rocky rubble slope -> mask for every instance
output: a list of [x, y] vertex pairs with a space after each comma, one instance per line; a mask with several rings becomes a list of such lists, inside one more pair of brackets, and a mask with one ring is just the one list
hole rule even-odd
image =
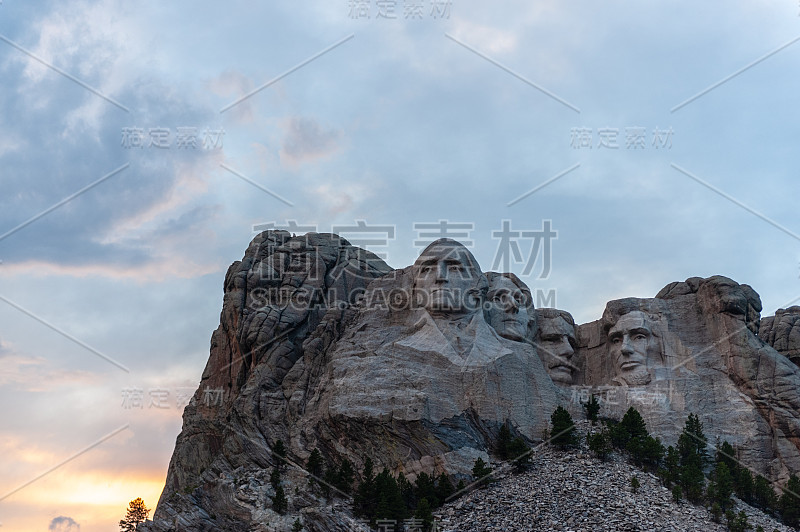
[[[629, 464], [615, 453], [606, 463], [591, 456], [585, 447], [574, 451], [561, 451], [549, 446], [543, 446], [534, 451], [529, 471], [516, 475], [509, 471], [496, 475], [497, 481], [486, 488], [478, 489], [444, 506], [435, 513], [442, 532], [537, 531], [592, 532], [603, 531], [726, 531], [727, 526], [713, 522], [708, 509], [685, 502], [673, 503], [671, 492], [656, 477]], [[767, 532], [793, 530], [758, 510], [734, 498], [736, 513], [743, 509], [753, 530], [760, 525]], [[636, 494], [632, 492], [630, 481], [635, 475], [641, 484]], [[582, 433], [586, 431], [587, 422], [581, 422]]]

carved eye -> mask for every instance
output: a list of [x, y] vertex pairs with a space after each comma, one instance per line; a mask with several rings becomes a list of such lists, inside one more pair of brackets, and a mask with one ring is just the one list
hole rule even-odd
[[646, 340], [647, 338], [647, 336], [641, 333], [639, 333], [634, 336], [634, 340]]
[[615, 345], [617, 345], [621, 343], [622, 339], [619, 337], [615, 337], [611, 339], [611, 343]]

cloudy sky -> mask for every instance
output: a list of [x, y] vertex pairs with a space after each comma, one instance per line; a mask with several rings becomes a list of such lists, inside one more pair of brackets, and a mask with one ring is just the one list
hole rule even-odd
[[340, 227], [349, 240], [386, 240], [371, 247], [396, 268], [410, 264], [435, 225], [468, 242], [484, 269], [508, 269], [522, 275], [537, 296], [537, 305], [563, 307], [583, 323], [598, 318], [608, 300], [629, 296], [650, 297], [669, 282], [719, 273], [755, 287], [763, 299], [765, 316], [800, 299], [799, 155], [800, 6], [796, 0], [633, 3], [618, 1], [351, 1], [195, 2], [43, 1], [1, 0], [0, 5], [0, 347], [0, 521], [4, 530], [113, 531], [131, 499], [141, 496], [154, 508], [181, 422], [181, 400], [197, 386], [220, 313], [224, 270], [243, 253], [258, 224]]

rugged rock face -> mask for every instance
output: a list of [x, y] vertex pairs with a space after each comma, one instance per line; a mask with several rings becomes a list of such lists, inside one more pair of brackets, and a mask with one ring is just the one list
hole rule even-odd
[[755, 471], [774, 479], [785, 480], [800, 467], [800, 369], [758, 337], [760, 298], [749, 286], [739, 284], [725, 277], [716, 276], [707, 279], [691, 278], [684, 282], [673, 283], [661, 290], [655, 299], [631, 298], [609, 302], [601, 320], [578, 327], [580, 370], [578, 379], [605, 400], [606, 415], [619, 418], [629, 406], [635, 406], [642, 414], [653, 432], [673, 446], [689, 412], [698, 414], [711, 441], [719, 437], [740, 449], [740, 459]]
[[[619, 418], [630, 404], [638, 407], [652, 432], [673, 445], [689, 411], [700, 414], [711, 442], [718, 435], [741, 449], [741, 460], [776, 480], [800, 469], [800, 369], [757, 337], [761, 304], [753, 289], [719, 276], [669, 284], [655, 299], [628, 299], [610, 302], [601, 320], [576, 327], [570, 314], [556, 309], [534, 309], [528, 288], [514, 274], [483, 273], [469, 250], [447, 238], [432, 243], [412, 266], [394, 271], [373, 254], [354, 247], [336, 235], [311, 233], [295, 237], [284, 231], [268, 231], [256, 236], [242, 259], [228, 269], [220, 325], [212, 337], [210, 358], [192, 403], [184, 410], [184, 421], [153, 522], [143, 528], [150, 531], [193, 530], [288, 530], [291, 522], [269, 510], [272, 488], [267, 477], [277, 459], [271, 452], [278, 439], [286, 444], [290, 464], [304, 463], [315, 447], [332, 463], [348, 458], [359, 472], [368, 456], [379, 470], [385, 467], [413, 478], [419, 472], [448, 474], [454, 481], [468, 477], [476, 457], [488, 461], [492, 445], [503, 423], [530, 443], [540, 441], [555, 407], [562, 404], [582, 418], [580, 401], [598, 392], [606, 415]], [[291, 512], [300, 512], [308, 530], [351, 530], [352, 522], [309, 491], [301, 468], [289, 468], [285, 474], [296, 491], [289, 491]]]
[[210, 356], [198, 390], [184, 412], [184, 425], [169, 467], [166, 484], [154, 516], [153, 530], [248, 530], [264, 508], [266, 477], [270, 464], [275, 464], [270, 448], [279, 438], [288, 441], [287, 412], [294, 380], [286, 377], [304, 354], [303, 343], [320, 325], [323, 334], [331, 320], [324, 322], [328, 308], [335, 314], [352, 302], [371, 280], [390, 272], [391, 268], [373, 254], [357, 248], [335, 235], [313, 233], [297, 238], [284, 231], [267, 231], [257, 236], [249, 246], [243, 259], [231, 265], [226, 275], [223, 308], [219, 327], [212, 335]]
[[[508, 422], [514, 434], [540, 440], [560, 396], [533, 345], [533, 310], [528, 289], [514, 275], [483, 274], [471, 253], [459, 243], [444, 239], [431, 245], [414, 265], [395, 272], [374, 256], [333, 235], [310, 234], [300, 237], [269, 231], [257, 236], [242, 259], [228, 269], [220, 328], [213, 334], [210, 358], [194, 400], [184, 412], [184, 426], [176, 445], [165, 488], [149, 530], [251, 530], [263, 517], [271, 493], [266, 473], [276, 462], [270, 451], [278, 439], [286, 443], [290, 460], [303, 462], [316, 447], [332, 462], [347, 458], [360, 470], [365, 458], [372, 457], [378, 469], [385, 467], [414, 476], [417, 472], [446, 472], [455, 479], [467, 477], [477, 456], [489, 460], [488, 451], [501, 425]], [[318, 530], [337, 529], [327, 515], [312, 526]], [[223, 389], [221, 405], [210, 402], [211, 391]]]
[[774, 348], [774, 349], [788, 358], [797, 365], [800, 365], [800, 306], [793, 306], [786, 309], [779, 309], [774, 316], [762, 318], [758, 336]]

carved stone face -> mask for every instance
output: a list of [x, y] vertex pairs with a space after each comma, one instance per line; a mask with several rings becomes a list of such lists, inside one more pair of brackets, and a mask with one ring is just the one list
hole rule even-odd
[[486, 297], [488, 305], [486, 315], [487, 321], [497, 332], [502, 337], [516, 341], [524, 341], [527, 335], [529, 322], [531, 318], [528, 309], [529, 295], [525, 294], [513, 281], [503, 276], [498, 276], [493, 279]]
[[616, 374], [615, 380], [630, 385], [641, 385], [649, 383], [651, 379], [648, 369], [648, 360], [652, 366], [656, 363], [660, 354], [658, 341], [654, 334], [644, 313], [640, 311], [634, 311], [621, 316], [617, 322], [609, 331], [608, 336], [611, 358]]
[[577, 344], [574, 327], [563, 318], [558, 316], [553, 318], [539, 318], [538, 327], [539, 327], [537, 349], [552, 380], [558, 383], [568, 385], [573, 384], [573, 374], [576, 368], [571, 362], [574, 352], [574, 348]]
[[482, 274], [477, 267], [477, 263], [467, 248], [457, 242], [443, 239], [435, 242], [426, 248], [415, 263], [417, 272], [414, 283], [414, 294], [417, 301], [433, 315], [461, 315], [473, 313], [480, 308], [480, 298], [477, 293], [476, 286]]

